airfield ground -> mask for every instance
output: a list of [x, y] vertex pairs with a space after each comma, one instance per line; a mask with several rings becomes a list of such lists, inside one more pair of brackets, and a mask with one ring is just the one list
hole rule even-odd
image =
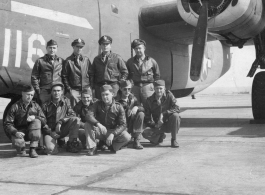
[[[258, 194], [263, 195], [265, 191], [265, 124], [248, 124], [252, 118], [251, 107], [251, 98], [249, 94], [240, 95], [210, 96], [197, 95], [195, 101], [188, 97], [178, 100], [182, 110], [182, 121], [178, 139], [180, 145], [178, 149], [170, 148], [170, 134], [167, 135], [162, 147], [154, 147], [143, 139], [144, 150], [136, 150], [129, 148], [118, 151], [116, 155], [105, 152], [93, 157], [86, 156], [86, 151], [82, 150], [79, 154], [73, 154], [63, 151], [57, 156], [40, 155], [36, 160], [26, 157], [16, 157], [16, 153], [3, 132], [1, 119], [0, 130], [0, 194], [28, 194], [70, 194], [86, 195], [93, 194], [162, 194], [166, 195], [175, 194], [199, 194], [203, 195], [244, 194]], [[0, 119], [8, 100], [0, 98]]]

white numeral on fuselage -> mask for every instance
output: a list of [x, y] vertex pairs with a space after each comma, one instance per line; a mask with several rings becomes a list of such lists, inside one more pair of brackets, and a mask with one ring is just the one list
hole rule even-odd
[[[38, 48], [34, 48], [33, 45], [34, 41], [38, 41], [42, 44], [41, 45], [45, 46], [46, 43], [42, 35], [38, 34], [32, 34], [28, 39], [28, 50], [27, 59], [26, 61], [29, 67], [32, 69], [34, 65], [34, 63], [32, 59], [33, 55], [36, 55], [40, 57], [44, 56], [44, 54], [42, 50]], [[2, 66], [7, 67], [8, 67], [9, 63], [10, 52], [11, 36], [11, 30], [9, 29], [5, 29], [5, 37], [4, 48], [3, 61]], [[22, 50], [22, 31], [18, 30], [17, 29], [16, 44], [16, 50], [15, 67], [20, 68], [21, 64]]]

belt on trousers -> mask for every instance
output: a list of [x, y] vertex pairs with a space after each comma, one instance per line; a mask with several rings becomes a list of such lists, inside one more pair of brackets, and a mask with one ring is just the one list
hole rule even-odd
[[119, 83], [116, 81], [113, 82], [109, 81], [104, 81], [106, 82], [101, 82], [97, 83], [98, 86], [109, 85], [113, 85]]
[[134, 85], [140, 87], [145, 86], [143, 85], [147, 85], [152, 83], [154, 82], [134, 82]]

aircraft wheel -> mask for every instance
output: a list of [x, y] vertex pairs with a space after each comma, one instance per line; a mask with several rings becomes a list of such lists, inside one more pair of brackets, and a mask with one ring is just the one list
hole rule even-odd
[[[12, 98], [10, 102], [8, 104], [4, 111], [3, 116], [3, 127], [4, 125], [4, 121], [7, 115], [8, 110], [12, 107], [11, 106], [21, 98], [20, 96], [15, 96], [17, 97]], [[5, 133], [7, 137], [11, 140], [11, 135], [3, 128]]]
[[265, 72], [260, 72], [255, 75], [252, 86], [252, 109], [253, 115], [255, 120], [265, 120]]

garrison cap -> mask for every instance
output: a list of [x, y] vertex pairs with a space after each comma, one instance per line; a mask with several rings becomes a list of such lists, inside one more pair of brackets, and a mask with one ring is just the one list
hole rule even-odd
[[51, 39], [51, 40], [47, 42], [47, 47], [50, 46], [57, 45], [58, 46], [57, 42], [55, 40]]
[[85, 44], [84, 40], [79, 38], [77, 39], [76, 39], [72, 42], [71, 46], [84, 46]]
[[101, 93], [109, 90], [111, 92], [113, 92], [113, 88], [109, 85], [103, 85], [100, 89]]
[[131, 88], [132, 87], [132, 83], [128, 80], [124, 80], [126, 81], [123, 80], [121, 81], [120, 82], [120, 88]]
[[98, 41], [99, 45], [101, 45], [103, 43], [112, 43], [112, 38], [110, 36], [106, 35], [102, 36]]
[[139, 45], [143, 45], [146, 46], [146, 42], [143, 40], [139, 39], [135, 39], [131, 44], [131, 46], [133, 49], [137, 46]]
[[59, 82], [53, 82], [51, 86], [51, 89], [52, 91], [53, 87], [57, 86], [61, 86], [63, 90], [64, 88], [64, 87], [63, 83]]
[[92, 96], [92, 92], [90, 88], [86, 88], [82, 90], [81, 94], [87, 94]]
[[155, 88], [157, 86], [165, 86], [165, 81], [163, 80], [156, 80], [155, 82], [154, 80], [154, 84]]
[[47, 42], [47, 47], [54, 45], [57, 45], [58, 46], [57, 42], [52, 39]]
[[24, 85], [23, 88], [22, 92], [29, 92], [34, 91], [34, 89], [32, 85]]

